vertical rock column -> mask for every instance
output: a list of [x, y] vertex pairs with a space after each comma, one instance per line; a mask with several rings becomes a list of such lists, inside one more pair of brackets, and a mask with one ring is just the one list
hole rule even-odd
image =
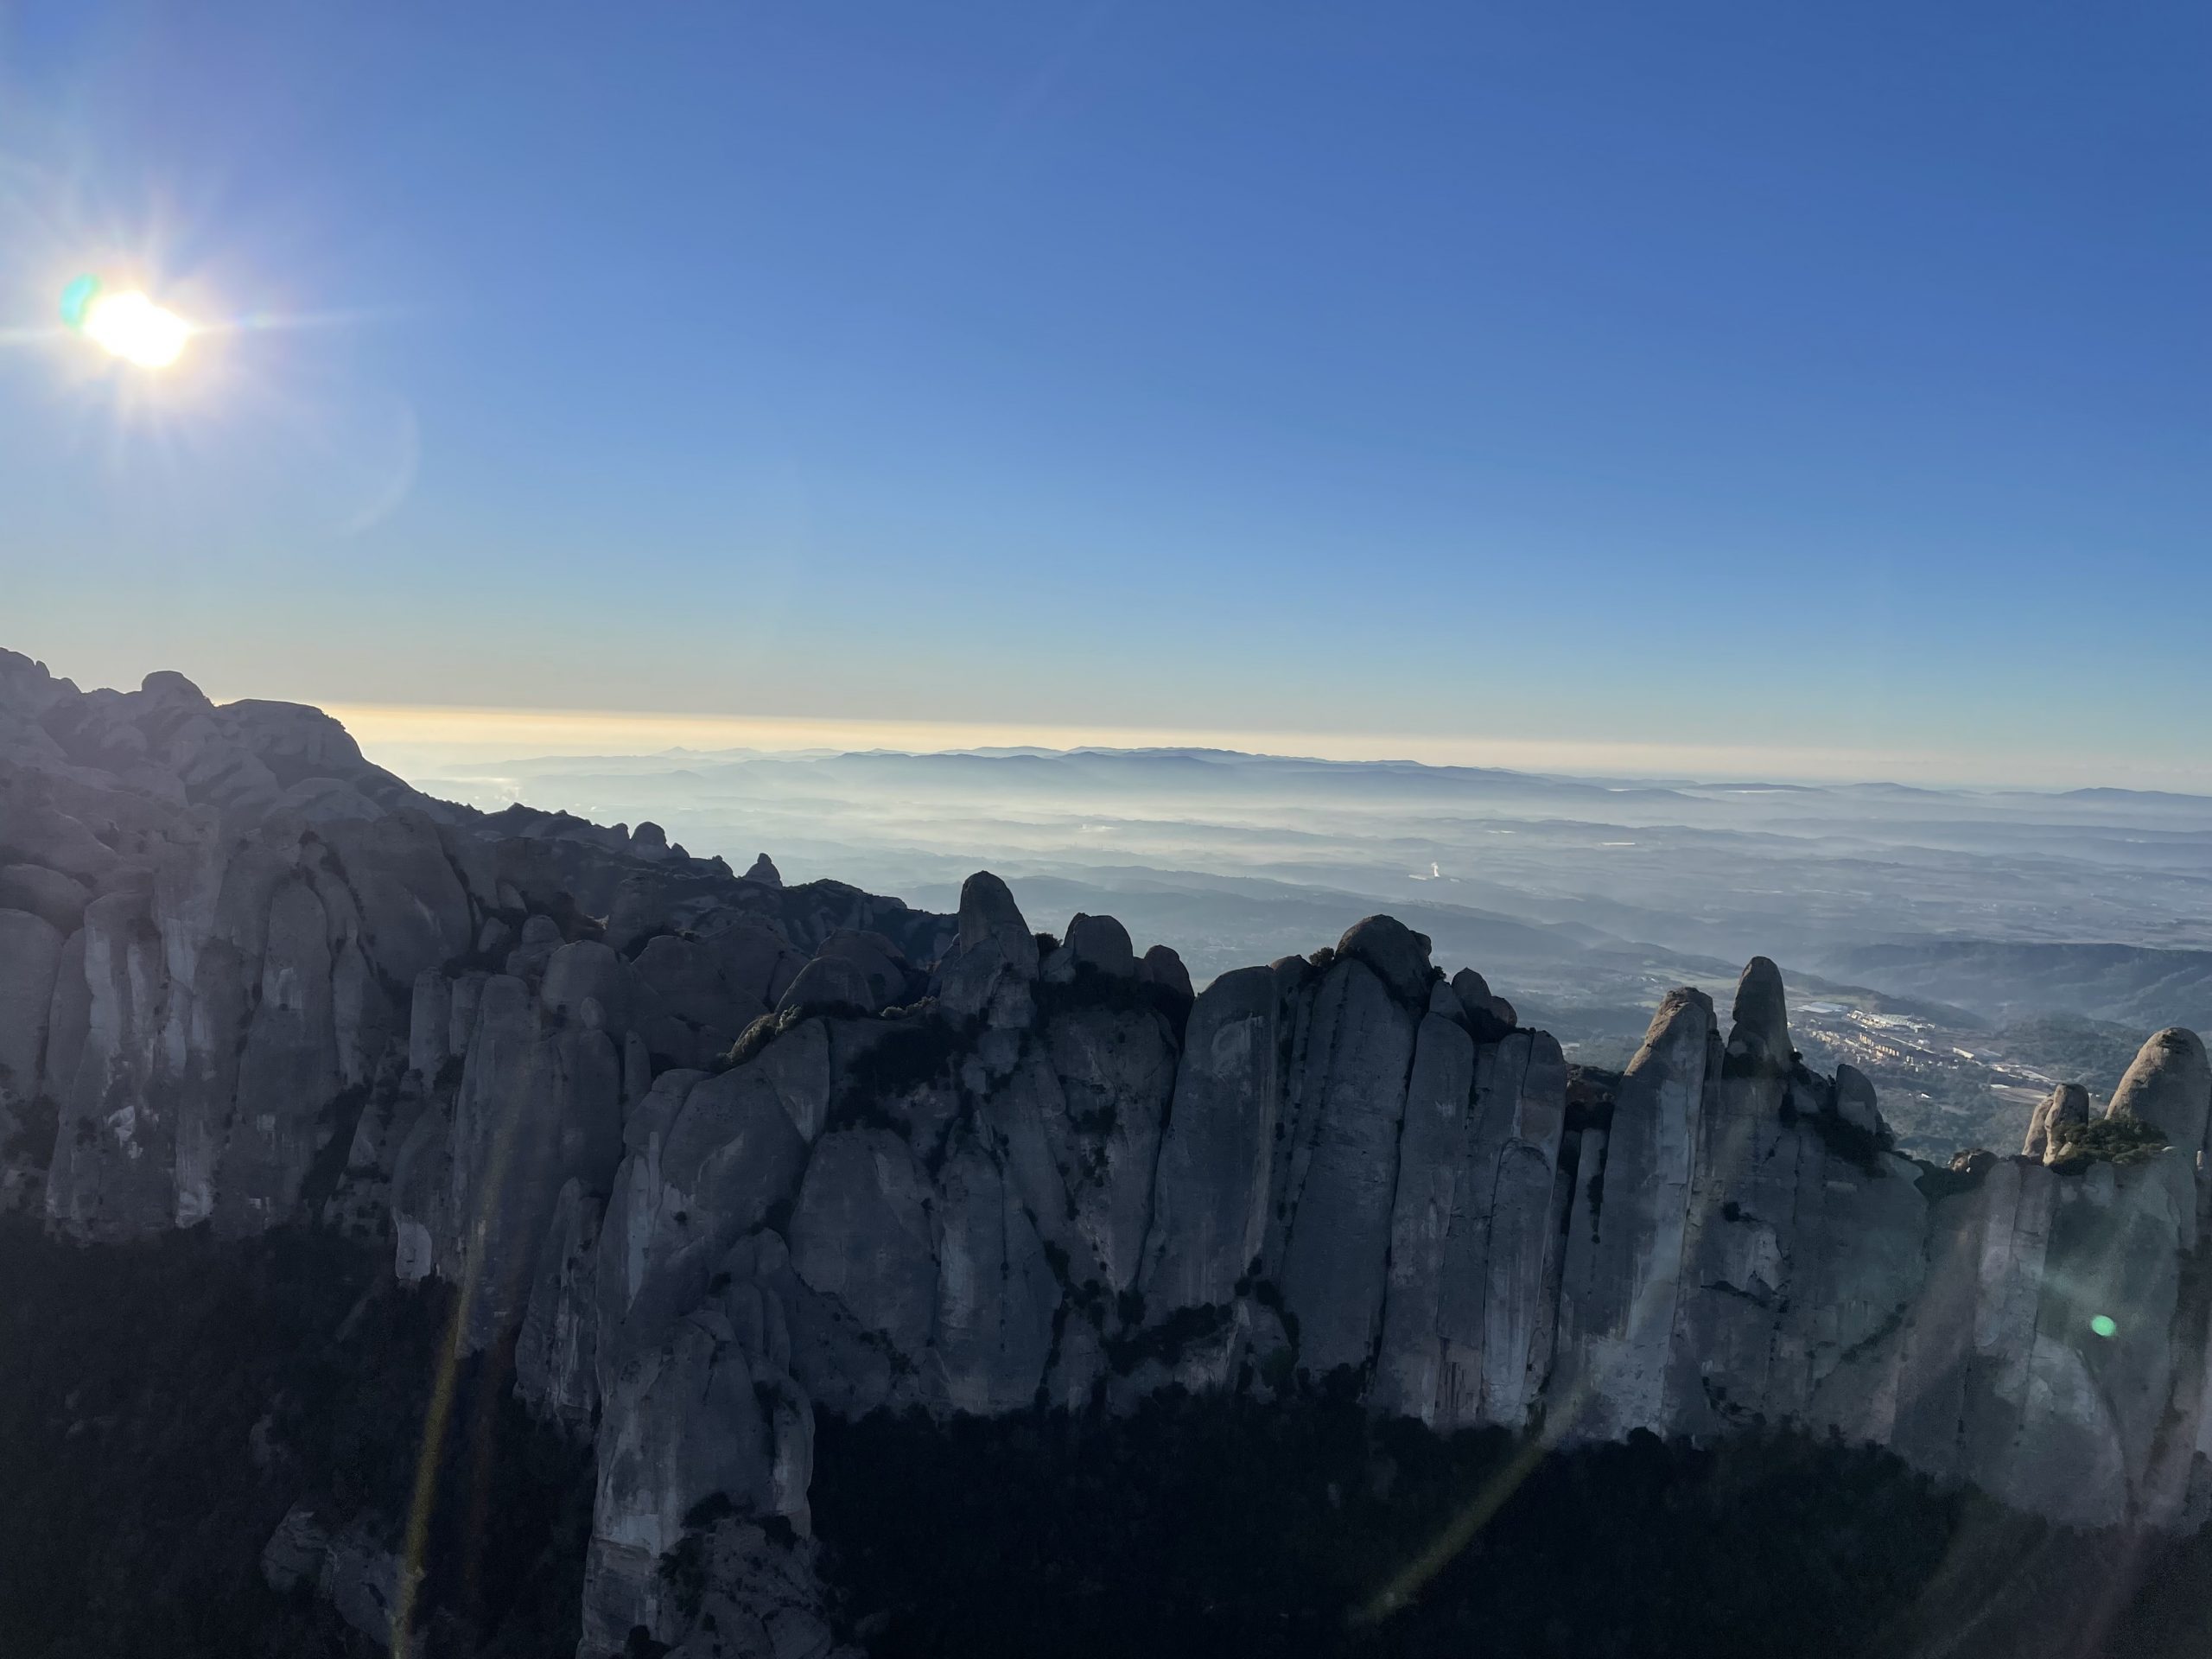
[[1550, 1355], [1546, 1340], [1556, 1326], [1545, 1295], [1560, 1242], [1554, 1203], [1555, 1178], [1565, 1119], [1567, 1068], [1556, 1041], [1546, 1032], [1516, 1032], [1498, 1045], [1498, 1102], [1511, 1111], [1510, 1132], [1497, 1162], [1491, 1222], [1482, 1355], [1481, 1419], [1510, 1428], [1522, 1426], [1549, 1370]]
[[[1374, 1356], [1381, 1324], [1398, 1159], [1398, 1140], [1417, 1027], [1408, 1002], [1427, 1002], [1426, 943], [1387, 918], [1376, 918], [1352, 930], [1319, 986], [1305, 1063], [1300, 1119], [1294, 1142], [1281, 1286], [1286, 1308], [1299, 1322], [1300, 1364], [1318, 1377], [1341, 1367], [1363, 1368]], [[1388, 982], [1369, 959], [1379, 957], [1392, 972]], [[1372, 940], [1359, 938], [1364, 930], [1382, 932], [1385, 925], [1394, 933]]]
[[1476, 1049], [1459, 1014], [1457, 997], [1441, 984], [1418, 1032], [1399, 1154], [1399, 1172], [1393, 1211], [1383, 1343], [1371, 1397], [1381, 1408], [1434, 1423], [1440, 1408], [1444, 1363], [1444, 1340], [1439, 1320], [1447, 1258], [1448, 1228], [1459, 1200], [1459, 1185], [1471, 1175], [1465, 1162], [1465, 1124], [1473, 1088]]
[[[37, 1101], [56, 982], [63, 955], [64, 936], [50, 921], [23, 911], [0, 908], [0, 1160], [8, 1157], [8, 1147]], [[12, 1207], [9, 1188], [0, 1184], [0, 1210]]]
[[772, 1233], [746, 1239], [725, 1257], [714, 1281], [718, 1287], [659, 1344], [631, 1357], [611, 1380], [598, 1440], [593, 1534], [587, 1551], [580, 1655], [621, 1652], [635, 1628], [665, 1643], [683, 1640], [690, 1624], [662, 1565], [686, 1540], [713, 1523], [715, 1510], [750, 1518], [783, 1517], [803, 1536], [810, 1529], [806, 1492], [811, 1477], [812, 1405], [791, 1375], [791, 1335], [783, 1303], [769, 1284], [787, 1267], [781, 1242]]
[[1227, 1304], [1260, 1252], [1267, 1227], [1271, 1173], [1279, 1144], [1282, 1001], [1274, 970], [1256, 966], [1223, 975], [1199, 995], [1190, 1015], [1170, 1113], [1156, 1164], [1150, 1225], [1140, 1283], [1148, 1307], [1163, 1311]]
[[[2124, 1427], [2147, 1433], [2135, 1481], [2133, 1512], [2163, 1524], [2177, 1520], [2195, 1486], [2202, 1503], [2212, 1475], [2201, 1459], [2212, 1446], [2212, 1180], [2206, 1178], [2204, 1150], [2212, 1135], [2212, 1071], [2202, 1040], [2195, 1033], [2171, 1027], [2150, 1038], [2114, 1093], [2107, 1116], [2132, 1116], [2153, 1125], [2170, 1142], [2148, 1169], [2121, 1170], [2119, 1187], [2125, 1197], [2132, 1179], [2147, 1211], [2149, 1238], [2162, 1236], [2170, 1224], [2179, 1248], [2165, 1342], [2153, 1352], [2130, 1343], [2131, 1332], [2119, 1328], [2094, 1351], [2099, 1360], [2163, 1360], [2167, 1369], [2163, 1409], [2151, 1415], [2155, 1402], [2120, 1390], [2118, 1410]], [[2115, 1287], [2122, 1301], [2139, 1298], [2154, 1309], [2164, 1290], [2162, 1277], [2124, 1267]]]
[[1757, 957], [1741, 976], [1719, 1074], [1705, 1103], [1685, 1240], [1686, 1276], [1679, 1289], [1665, 1404], [1669, 1427], [1694, 1433], [1713, 1429], [1764, 1411], [1780, 1304], [1787, 1292], [1799, 1189], [1800, 1133], [1782, 1117], [1794, 1065], [1780, 971], [1770, 959]]
[[147, 891], [137, 887], [105, 894], [87, 906], [83, 931], [84, 1032], [67, 1096], [60, 1101], [60, 1126], [46, 1196], [48, 1217], [82, 1236], [123, 1238], [168, 1224], [172, 1211], [172, 1124], [164, 1103], [150, 1095], [167, 981], [160, 935], [155, 926]]
[[1559, 1362], [1552, 1390], [1553, 1408], [1577, 1437], [1617, 1440], [1635, 1428], [1661, 1429], [1664, 1422], [1664, 1385], [1682, 1269], [1693, 1166], [1708, 1084], [1719, 1066], [1719, 1044], [1710, 998], [1684, 988], [1668, 994], [1624, 1075], [1605, 1141], [1603, 1168], [1585, 1175], [1590, 1224], [1569, 1230], [1560, 1317]]

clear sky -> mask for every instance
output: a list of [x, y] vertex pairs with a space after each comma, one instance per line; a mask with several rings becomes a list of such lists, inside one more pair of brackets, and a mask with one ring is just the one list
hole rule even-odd
[[[1770, 771], [2212, 785], [2212, 12], [2202, 3], [1303, 3], [261, 4], [17, 0], [0, 20], [0, 639], [89, 684], [179, 667], [217, 695], [404, 704], [914, 724], [913, 731], [1246, 735], [1253, 745], [1581, 765], [1694, 753]], [[61, 285], [80, 269], [136, 281], [214, 331], [159, 375], [107, 364], [54, 322]]]

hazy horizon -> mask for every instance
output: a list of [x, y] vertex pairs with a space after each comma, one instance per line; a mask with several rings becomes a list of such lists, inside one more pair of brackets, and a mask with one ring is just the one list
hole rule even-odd
[[[86, 684], [173, 666], [220, 696], [284, 696], [339, 708], [640, 709], [840, 729], [893, 718], [962, 734], [1076, 733], [1592, 770], [2212, 787], [2212, 654], [2180, 647], [2212, 609], [2202, 433], [2212, 215], [2190, 212], [2212, 153], [2212, 22], [2191, 10], [1980, 15], [1885, 3], [1840, 14], [1608, 5], [1584, 14], [1435, 6], [1074, 10], [988, 3], [955, 15], [694, 9], [634, 29], [584, 5], [442, 16], [434, 50], [404, 13], [253, 1], [207, 12], [128, 0], [111, 7], [17, 6], [0, 23], [0, 429], [10, 512], [0, 543], [11, 635]], [[176, 363], [151, 372], [92, 354], [55, 311], [79, 274], [139, 285], [200, 327]]]
[[[867, 751], [932, 753], [989, 748], [1210, 748], [1281, 758], [1491, 767], [1537, 773], [1627, 779], [1794, 784], [1903, 783], [1916, 787], [2044, 791], [2099, 787], [2212, 794], [2212, 753], [2196, 766], [2162, 766], [2056, 757], [2010, 762], [1948, 753], [1548, 739], [1521, 736], [1222, 728], [757, 715], [646, 709], [349, 702], [298, 690], [203, 680], [180, 668], [219, 702], [250, 699], [297, 702], [319, 708], [343, 722], [370, 759], [406, 776], [455, 764], [565, 755], [654, 756], [679, 750]], [[170, 661], [91, 678], [42, 655], [29, 639], [0, 639], [86, 688], [133, 689], [146, 672], [178, 666]]]
[[2012, 767], [1981, 765], [1956, 755], [1524, 739], [1192, 728], [1127, 728], [704, 715], [641, 711], [485, 709], [334, 704], [327, 707], [365, 747], [416, 764], [433, 754], [530, 757], [534, 741], [539, 754], [659, 754], [678, 750], [848, 751], [874, 747], [918, 754], [1001, 747], [1079, 749], [1209, 748], [1280, 758], [1476, 767], [1618, 779], [1827, 784], [1907, 782], [1919, 786], [2060, 791], [2095, 786], [2212, 794], [2212, 760], [2196, 769], [2080, 764]]

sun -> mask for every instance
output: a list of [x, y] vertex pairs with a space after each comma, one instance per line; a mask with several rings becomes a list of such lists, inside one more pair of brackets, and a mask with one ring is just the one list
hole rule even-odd
[[178, 360], [194, 332], [192, 326], [175, 313], [158, 305], [142, 291], [103, 292], [97, 278], [79, 277], [68, 285], [62, 296], [62, 316], [70, 326], [116, 357], [147, 370], [164, 369]]

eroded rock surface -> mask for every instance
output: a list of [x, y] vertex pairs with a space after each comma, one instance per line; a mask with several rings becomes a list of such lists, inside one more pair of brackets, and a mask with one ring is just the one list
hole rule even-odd
[[[89, 695], [0, 652], [0, 1198], [78, 1236], [120, 1239], [200, 1223], [241, 1234], [309, 1216], [388, 1252], [399, 1279], [454, 1283], [465, 1348], [513, 1346], [517, 1389], [533, 1410], [594, 1440], [598, 1473], [582, 1651], [604, 1656], [643, 1636], [683, 1655], [828, 1652], [806, 1507], [815, 1412], [1124, 1410], [1160, 1389], [1351, 1388], [1379, 1412], [1595, 1440], [1787, 1423], [1891, 1448], [1920, 1468], [2069, 1523], [2181, 1522], [2212, 1495], [2202, 1178], [2212, 1078], [2195, 1035], [2159, 1033], [2094, 1126], [2080, 1090], [2056, 1090], [2013, 1157], [1984, 1154], [1939, 1172], [1897, 1155], [1866, 1077], [1812, 1072], [1792, 1047], [1782, 970], [1754, 959], [1724, 1024], [1701, 991], [1670, 993], [1624, 1074], [1593, 1082], [1470, 967], [1446, 977], [1421, 934], [1376, 916], [1321, 952], [1225, 974], [1196, 994], [1174, 953], [1084, 914], [1040, 937], [997, 876], [976, 873], [950, 918], [827, 882], [785, 887], [765, 856], [743, 878], [666, 840], [521, 807], [486, 817], [429, 799], [368, 764], [334, 721], [287, 704], [213, 705], [176, 676]], [[398, 1569], [380, 1526], [302, 1501], [264, 1560], [273, 1583], [315, 1578], [364, 1630], [388, 1618]]]

